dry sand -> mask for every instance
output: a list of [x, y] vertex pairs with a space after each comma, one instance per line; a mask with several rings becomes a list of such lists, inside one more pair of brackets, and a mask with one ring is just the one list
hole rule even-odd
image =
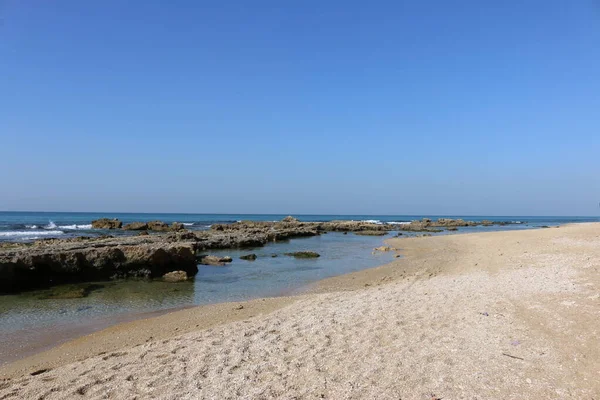
[[[389, 240], [390, 245], [402, 249], [403, 258], [381, 267], [322, 281], [303, 296], [195, 308], [117, 326], [79, 339], [0, 369], [0, 399], [54, 399], [77, 398], [137, 399], [320, 398], [343, 399], [600, 399], [600, 224], [578, 224], [558, 228]], [[50, 370], [34, 375], [29, 374], [40, 369]]]

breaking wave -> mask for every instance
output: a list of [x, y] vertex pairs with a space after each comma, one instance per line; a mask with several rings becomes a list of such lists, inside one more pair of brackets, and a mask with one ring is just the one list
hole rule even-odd
[[80, 225], [74, 224], [72, 225], [63, 225], [58, 227], [58, 228], [63, 229], [73, 230], [84, 229], [82, 230], [92, 229], [92, 225], [90, 224], [84, 224]]
[[0, 232], [0, 237], [32, 237], [58, 235], [63, 235], [64, 232], [57, 230], [46, 230], [44, 231], [10, 231]]

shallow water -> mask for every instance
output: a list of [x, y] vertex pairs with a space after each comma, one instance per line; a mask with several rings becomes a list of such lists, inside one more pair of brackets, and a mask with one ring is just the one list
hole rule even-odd
[[[91, 292], [89, 296], [81, 299], [41, 299], [49, 291], [36, 291], [0, 297], [0, 334], [10, 334], [23, 330], [36, 330], [60, 324], [80, 324], [103, 318], [126, 314], [147, 312], [193, 305], [199, 305], [289, 294], [310, 283], [324, 278], [347, 273], [383, 264], [392, 260], [393, 253], [372, 253], [373, 248], [381, 245], [384, 239], [391, 236], [379, 237], [358, 236], [353, 234], [331, 233], [313, 237], [296, 239], [282, 243], [274, 243], [255, 249], [209, 251], [215, 255], [230, 255], [234, 261], [226, 266], [199, 266], [199, 272], [192, 281], [181, 283], [168, 283], [160, 281], [130, 280], [107, 282], [98, 282], [103, 288]], [[316, 259], [295, 259], [282, 253], [312, 249], [322, 255]], [[240, 260], [240, 255], [254, 253], [259, 257], [254, 261]]]

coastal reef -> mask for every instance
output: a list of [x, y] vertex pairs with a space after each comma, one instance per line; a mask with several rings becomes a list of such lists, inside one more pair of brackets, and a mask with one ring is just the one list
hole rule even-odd
[[76, 283], [125, 278], [142, 278], [157, 279], [173, 271], [184, 271], [189, 278], [198, 272], [198, 264], [221, 265], [232, 260], [206, 258], [206, 251], [212, 249], [243, 248], [260, 247], [270, 242], [285, 241], [293, 238], [314, 236], [329, 232], [355, 232], [369, 235], [382, 234], [398, 230], [428, 232], [465, 226], [475, 226], [483, 223], [456, 219], [423, 220], [397, 225], [357, 221], [303, 222], [288, 216], [279, 222], [245, 221], [228, 224], [216, 224], [206, 231], [186, 231], [182, 224], [174, 223], [170, 225], [160, 221], [124, 224], [116, 219], [95, 220], [92, 225], [100, 229], [125, 229], [145, 232], [149, 230], [160, 232], [150, 235], [140, 235], [85, 237], [62, 239], [48, 239], [27, 243], [0, 243], [0, 293], [8, 293], [51, 286], [66, 283]]

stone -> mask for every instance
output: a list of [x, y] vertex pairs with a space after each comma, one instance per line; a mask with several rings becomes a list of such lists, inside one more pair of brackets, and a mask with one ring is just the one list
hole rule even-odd
[[298, 219], [291, 216], [287, 216], [281, 220], [281, 222], [286, 223], [296, 223], [301, 222]]
[[164, 274], [162, 278], [164, 281], [173, 283], [186, 281], [188, 278], [187, 273], [184, 271], [178, 270], [176, 271], [169, 272], [165, 274]]
[[297, 252], [285, 253], [285, 255], [290, 256], [297, 258], [317, 258], [321, 255], [313, 251], [299, 251]]
[[170, 229], [173, 231], [179, 231], [185, 229], [185, 227], [183, 223], [173, 222], [171, 225]]
[[148, 230], [148, 224], [143, 222], [133, 222], [128, 224], [127, 224], [122, 227], [123, 230], [135, 230], [144, 231]]
[[244, 255], [240, 257], [240, 259], [249, 261], [253, 261], [257, 259], [257, 255], [255, 254], [247, 254], [249, 255]]
[[92, 228], [97, 229], [119, 229], [123, 226], [121, 221], [117, 219], [102, 218], [97, 220], [92, 221]]
[[204, 256], [200, 256], [200, 264], [205, 265], [219, 266], [223, 266], [227, 263], [228, 263], [232, 262], [232, 258], [228, 256], [226, 257], [222, 257], [210, 255], [202, 255]]
[[144, 231], [139, 232], [138, 236], [147, 236], [149, 235], [148, 231], [144, 230]]
[[171, 230], [169, 226], [169, 225], [164, 222], [160, 221], [151, 221], [147, 223], [148, 227], [149, 230], [166, 232]]

